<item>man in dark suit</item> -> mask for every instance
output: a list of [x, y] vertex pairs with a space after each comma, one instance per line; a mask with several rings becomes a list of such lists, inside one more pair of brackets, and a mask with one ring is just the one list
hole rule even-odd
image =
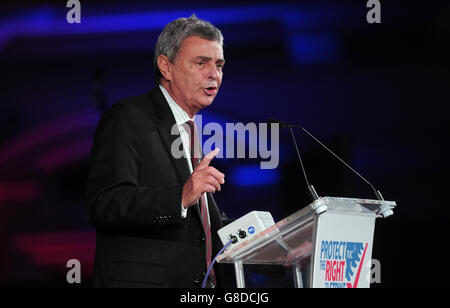
[[[210, 105], [215, 97], [222, 81], [223, 53], [223, 36], [217, 28], [193, 15], [189, 18], [180, 18], [168, 24], [159, 37], [155, 50], [155, 80], [158, 85], [148, 93], [126, 99], [112, 106], [102, 115], [96, 131], [91, 153], [87, 192], [89, 221], [96, 226], [96, 250], [94, 268], [94, 287], [200, 287], [210, 261], [222, 246], [217, 234], [226, 217], [218, 208], [211, 194], [222, 187], [224, 175], [209, 164], [218, 151], [218, 148], [198, 160], [194, 150], [200, 147], [195, 142], [196, 127], [193, 123], [194, 116], [200, 110]], [[208, 286], [220, 286], [220, 272], [215, 267], [208, 279]], [[179, 157], [173, 153], [177, 138], [181, 138], [182, 149], [186, 155]]]

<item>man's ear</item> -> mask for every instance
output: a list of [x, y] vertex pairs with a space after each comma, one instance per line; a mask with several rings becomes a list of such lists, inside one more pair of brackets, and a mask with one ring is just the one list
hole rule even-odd
[[163, 55], [159, 55], [157, 61], [158, 67], [162, 75], [165, 79], [169, 81], [172, 79], [171, 66], [170, 60], [169, 60], [167, 56]]

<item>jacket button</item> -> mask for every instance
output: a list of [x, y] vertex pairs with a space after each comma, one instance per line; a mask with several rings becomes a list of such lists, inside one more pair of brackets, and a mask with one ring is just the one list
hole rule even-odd
[[201, 283], [202, 283], [201, 279], [197, 278], [193, 281], [194, 286], [197, 287], [201, 287]]

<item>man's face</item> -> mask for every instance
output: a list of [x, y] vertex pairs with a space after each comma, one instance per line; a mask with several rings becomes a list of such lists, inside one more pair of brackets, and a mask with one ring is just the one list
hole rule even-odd
[[222, 69], [224, 63], [223, 50], [219, 42], [204, 39], [197, 36], [193, 36], [185, 39], [181, 44], [173, 63], [170, 63], [170, 80], [167, 84], [166, 88], [177, 103], [192, 116], [200, 110], [210, 105], [217, 94], [221, 83], [223, 74]]

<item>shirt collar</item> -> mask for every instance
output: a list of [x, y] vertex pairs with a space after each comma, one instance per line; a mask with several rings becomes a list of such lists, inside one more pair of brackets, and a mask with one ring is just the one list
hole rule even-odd
[[181, 108], [173, 99], [167, 91], [162, 85], [159, 85], [160, 88], [172, 112], [174, 116], [177, 125], [180, 125], [185, 123], [190, 120], [194, 121], [195, 116], [191, 119], [186, 111]]

